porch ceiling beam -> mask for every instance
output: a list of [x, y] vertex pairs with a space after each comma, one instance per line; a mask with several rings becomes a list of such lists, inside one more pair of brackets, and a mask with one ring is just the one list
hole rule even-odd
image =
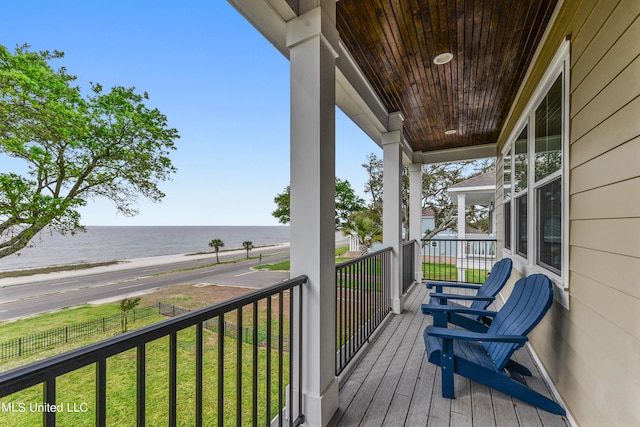
[[495, 157], [496, 153], [496, 143], [488, 144], [474, 146], [427, 152], [419, 152], [414, 155], [421, 157], [422, 164], [431, 164], [436, 163], [478, 159], [490, 157]]
[[286, 23], [297, 16], [297, 0], [228, 0], [228, 2], [270, 42], [284, 56], [289, 60], [289, 50], [286, 44]]

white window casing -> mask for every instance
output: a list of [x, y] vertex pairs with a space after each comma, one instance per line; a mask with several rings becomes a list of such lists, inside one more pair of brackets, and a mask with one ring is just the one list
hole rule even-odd
[[[509, 173], [511, 183], [503, 181], [503, 186], [510, 185], [510, 215], [506, 214], [502, 218], [510, 218], [510, 224], [503, 225], [510, 228], [511, 242], [505, 242], [503, 254], [512, 258], [515, 268], [523, 275], [542, 273], [547, 275], [556, 286], [555, 298], [565, 308], [569, 309], [569, 132], [570, 66], [570, 40], [564, 40], [555, 55], [513, 129], [502, 151], [502, 158], [507, 157], [511, 163]], [[541, 177], [536, 183], [536, 130], [535, 113], [560, 75], [562, 78], [561, 100], [562, 104], [561, 137], [562, 163], [559, 169]], [[543, 262], [539, 262], [538, 232], [545, 233], [538, 225], [539, 189], [554, 181], [560, 177], [561, 193], [561, 230], [562, 235], [561, 254], [561, 267], [559, 271], [552, 267], [545, 267]], [[526, 188], [516, 189], [516, 157], [515, 142], [526, 127], [528, 134], [527, 159], [528, 163]], [[526, 256], [518, 255], [518, 220], [516, 208], [518, 197], [527, 196], [527, 241]]]

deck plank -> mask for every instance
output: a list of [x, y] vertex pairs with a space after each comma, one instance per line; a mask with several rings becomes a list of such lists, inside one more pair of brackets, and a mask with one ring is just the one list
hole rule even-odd
[[[404, 314], [391, 315], [384, 329], [379, 332], [350, 374], [341, 379], [340, 398], [340, 408], [329, 425], [333, 427], [354, 426], [477, 426], [496, 426], [567, 427], [566, 419], [543, 411], [482, 385], [456, 375], [455, 380], [456, 399], [442, 398], [440, 370], [426, 360], [422, 335], [424, 328], [431, 323], [431, 317], [422, 315], [419, 304], [428, 300], [428, 293], [424, 286], [416, 286], [407, 297]], [[515, 358], [532, 371], [535, 376], [525, 379], [530, 387], [548, 396], [550, 392], [527, 348], [516, 351]]]

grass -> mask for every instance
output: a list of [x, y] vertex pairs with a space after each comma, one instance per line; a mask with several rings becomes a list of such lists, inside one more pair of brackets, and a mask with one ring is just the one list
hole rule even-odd
[[[120, 313], [118, 304], [107, 304], [102, 306], [81, 306], [77, 308], [68, 308], [52, 313], [47, 313], [16, 321], [0, 324], [0, 336], [2, 341], [6, 341], [26, 335], [29, 335], [77, 323], [94, 320]], [[0, 371], [5, 371], [37, 361], [99, 341], [112, 337], [120, 333], [120, 327], [100, 333], [92, 334], [82, 338], [47, 348], [16, 358], [0, 362]], [[157, 314], [128, 322], [128, 329], [132, 330], [164, 320], [164, 316]]]
[[120, 313], [119, 304], [114, 303], [95, 306], [87, 305], [83, 305], [71, 308], [65, 308], [54, 312], [39, 314], [39, 315], [14, 321], [0, 323], [0, 335], [2, 341], [25, 335], [26, 330], [30, 334], [36, 333], [60, 327], [64, 327], [74, 323], [78, 323], [95, 320], [104, 317], [112, 316]]
[[[136, 350], [130, 350], [107, 359], [107, 425], [129, 426], [136, 417]], [[253, 345], [241, 343], [242, 361], [237, 363], [237, 339], [226, 337], [224, 343], [224, 403], [222, 408], [225, 425], [236, 425], [236, 385], [239, 372], [242, 379], [242, 424], [252, 424]], [[95, 366], [91, 365], [59, 377], [56, 382], [57, 402], [87, 410], [87, 412], [70, 412], [66, 409], [57, 416], [58, 425], [91, 426], [95, 424]], [[165, 425], [168, 418], [169, 339], [165, 337], [146, 345], [146, 409], [147, 425]], [[177, 377], [178, 425], [195, 425], [195, 326], [178, 332]], [[32, 328], [41, 330], [66, 325], [80, 319], [94, 319], [119, 311], [117, 303], [96, 307], [84, 306], [3, 324], [0, 328], [1, 337], [8, 339]], [[271, 351], [271, 378], [267, 378], [267, 357], [269, 353], [264, 347], [258, 347], [258, 424], [264, 425], [277, 414], [278, 390], [277, 366], [279, 361], [277, 351]], [[214, 425], [218, 412], [218, 334], [204, 329], [204, 425]], [[0, 399], [2, 405], [26, 403], [26, 412], [0, 411], [0, 426], [38, 426], [42, 424], [42, 413], [30, 411], [29, 403], [35, 405], [42, 403], [42, 384]], [[117, 330], [107, 334], [94, 335], [68, 345], [42, 351], [20, 359], [0, 364], [0, 370], [7, 370], [115, 335]], [[258, 333], [261, 341], [266, 340], [266, 323], [267, 315], [266, 300], [257, 305], [257, 319], [253, 318], [253, 305], [242, 309], [243, 326], [251, 331], [255, 320], [259, 326]], [[272, 336], [278, 333], [279, 296], [272, 297]], [[284, 292], [282, 300], [283, 330], [286, 336], [289, 323], [289, 295]], [[191, 305], [195, 299], [181, 287], [182, 292], [176, 294], [171, 303]], [[289, 353], [283, 353], [282, 361], [284, 368], [282, 384], [288, 384]], [[130, 324], [132, 329], [163, 319], [160, 315]], [[266, 406], [266, 383], [270, 383], [272, 407], [268, 415]], [[234, 323], [237, 318], [237, 311], [225, 315], [226, 322]], [[272, 347], [277, 345], [277, 339], [272, 339]], [[200, 304], [209, 303], [201, 299]], [[199, 288], [192, 288], [201, 293]]]
[[[259, 268], [262, 269], [272, 271], [290, 271], [290, 260], [285, 260], [280, 262], [261, 265]], [[335, 249], [336, 260], [336, 264], [346, 261], [350, 260], [352, 258], [340, 257], [350, 250], [348, 247], [339, 247]]]
[[[458, 272], [456, 266], [452, 264], [441, 264], [423, 263], [422, 269], [425, 280], [446, 281], [458, 281]], [[486, 270], [465, 269], [466, 282], [471, 283], [483, 283], [486, 279], [489, 272]]]
[[[224, 350], [224, 391], [222, 408], [218, 408], [218, 359], [217, 334], [209, 331], [204, 331], [204, 347], [203, 367], [204, 391], [204, 425], [215, 425], [219, 409], [223, 411], [225, 425], [236, 425], [236, 375], [241, 371], [242, 385], [242, 399], [241, 403], [242, 425], [251, 424], [252, 401], [251, 388], [253, 377], [252, 345], [241, 344], [241, 364], [238, 365], [236, 340], [226, 338]], [[131, 426], [136, 417], [136, 350], [130, 350], [107, 359], [107, 426]], [[162, 338], [146, 345], [146, 425], [166, 425], [168, 417], [169, 338]], [[85, 405], [87, 412], [78, 413], [63, 411], [57, 417], [58, 425], [93, 426], [95, 422], [95, 367], [91, 365], [59, 377], [56, 386], [58, 391], [57, 403]], [[195, 328], [191, 327], [178, 332], [177, 359], [177, 424], [183, 426], [195, 425]], [[263, 425], [277, 414], [278, 377], [267, 378], [267, 350], [260, 348], [258, 352], [258, 424]], [[0, 426], [41, 426], [43, 414], [27, 411], [23, 413], [0, 412]], [[42, 403], [42, 386], [35, 386], [0, 400], [5, 404], [10, 402], [31, 404]], [[273, 403], [270, 413], [266, 413], [266, 383], [271, 382], [271, 399]], [[271, 355], [274, 373], [278, 362], [278, 353], [273, 350]], [[284, 353], [282, 363], [288, 368], [288, 354]], [[287, 385], [289, 373], [286, 367], [283, 383]]]

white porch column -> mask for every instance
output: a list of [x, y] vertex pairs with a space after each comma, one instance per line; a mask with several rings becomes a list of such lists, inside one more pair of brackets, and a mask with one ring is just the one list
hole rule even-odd
[[[459, 240], [466, 239], [466, 220], [465, 216], [466, 204], [466, 195], [462, 193], [457, 195], [457, 208], [458, 214], [457, 223], [458, 231], [457, 235]], [[458, 242], [457, 249], [458, 278], [458, 281], [466, 281], [466, 270], [464, 267], [466, 263], [465, 259], [466, 257], [466, 248], [464, 242]]]
[[401, 143], [403, 131], [403, 117], [399, 112], [392, 114], [389, 118], [390, 132], [382, 135], [383, 155], [384, 164], [383, 169], [383, 246], [392, 248], [391, 263], [391, 296], [393, 312], [398, 314], [402, 312], [402, 265], [401, 261], [402, 227], [401, 221], [402, 201], [402, 154]]
[[[305, 426], [325, 426], [338, 407], [338, 384], [335, 374], [335, 333], [336, 311], [335, 256], [335, 66], [338, 38], [335, 22], [335, 1], [313, 1], [314, 7], [302, 11], [299, 17], [287, 23], [287, 45], [290, 50], [291, 100], [291, 241], [290, 256], [292, 277], [304, 274], [310, 278], [304, 289], [303, 320], [303, 375], [302, 382], [303, 406], [302, 411], [306, 416]], [[297, 372], [297, 354], [292, 354], [295, 361], [294, 372]]]
[[409, 166], [410, 191], [409, 222], [409, 238], [417, 240], [415, 251], [414, 272], [414, 279], [419, 283], [422, 279], [422, 248], [421, 244], [422, 234], [422, 163], [414, 163]]

